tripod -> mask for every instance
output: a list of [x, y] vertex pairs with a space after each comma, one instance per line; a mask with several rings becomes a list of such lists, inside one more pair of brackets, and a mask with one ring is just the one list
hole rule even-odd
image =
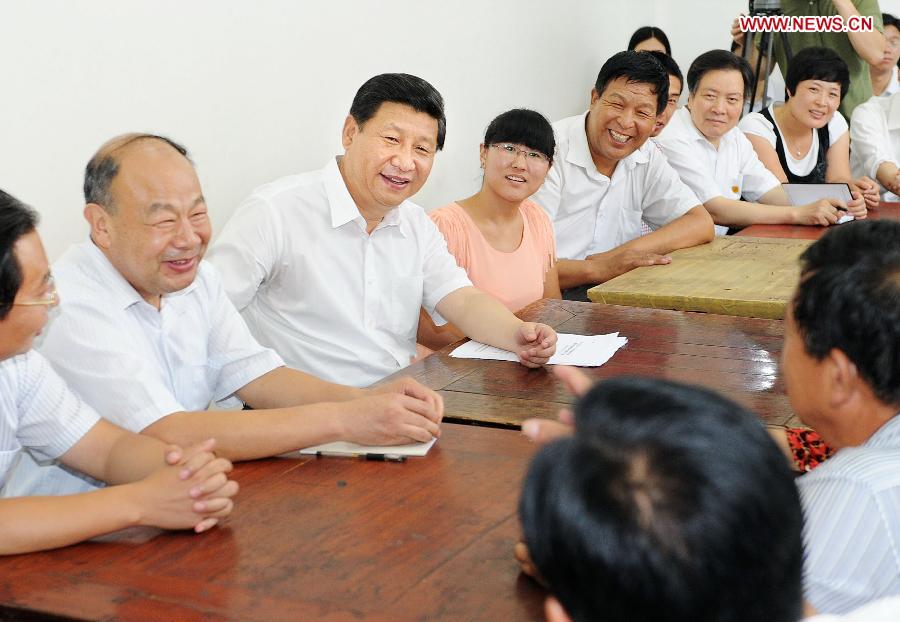
[[[762, 32], [758, 33], [749, 32], [745, 34], [745, 43], [741, 54], [746, 60], [753, 44], [753, 38], [755, 34], [760, 34], [760, 44], [751, 85], [751, 97], [748, 111], [753, 113], [759, 85], [761, 69], [764, 65], [766, 69], [763, 81], [763, 95], [760, 109], [764, 109], [769, 105], [768, 94], [769, 77], [774, 60], [773, 53], [773, 44], [774, 40], [772, 32]], [[791, 48], [786, 32], [778, 32], [788, 63], [792, 58]], [[765, 65], [762, 64], [765, 58]], [[781, 68], [783, 72], [786, 68]]]

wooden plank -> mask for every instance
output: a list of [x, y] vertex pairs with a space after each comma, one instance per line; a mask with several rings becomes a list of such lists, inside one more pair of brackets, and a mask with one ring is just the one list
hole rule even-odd
[[591, 301], [602, 303], [773, 319], [782, 319], [799, 276], [798, 256], [811, 244], [806, 240], [736, 237], [718, 237], [711, 243], [673, 252], [671, 264], [664, 266], [641, 267], [587, 290]]

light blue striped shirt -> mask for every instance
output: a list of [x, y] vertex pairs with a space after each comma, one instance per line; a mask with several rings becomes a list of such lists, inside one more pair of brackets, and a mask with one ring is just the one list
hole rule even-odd
[[875, 599], [900, 595], [900, 413], [885, 424], [861, 446], [844, 448], [820, 467], [797, 480], [805, 516], [805, 597], [821, 613], [845, 613]]

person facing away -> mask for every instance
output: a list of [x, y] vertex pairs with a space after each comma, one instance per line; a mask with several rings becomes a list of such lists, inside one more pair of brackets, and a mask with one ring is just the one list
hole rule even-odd
[[834, 224], [845, 210], [857, 218], [865, 218], [866, 208], [864, 198], [855, 192], [850, 203], [834, 199], [820, 200], [806, 205], [792, 206], [777, 177], [763, 165], [746, 136], [737, 127], [749, 89], [752, 71], [746, 60], [726, 50], [712, 50], [697, 57], [691, 65], [687, 77], [689, 96], [687, 106], [675, 112], [669, 124], [656, 139], [670, 165], [677, 170], [681, 178], [695, 193], [715, 220], [717, 234], [724, 235], [730, 227], [742, 227], [754, 224], [789, 224], [822, 225]]
[[[69, 385], [104, 417], [127, 429], [183, 446], [214, 436], [221, 454], [234, 461], [277, 455], [316, 444], [344, 440], [373, 445], [427, 441], [438, 435], [443, 406], [440, 396], [408, 377], [367, 391], [335, 384], [287, 367], [276, 353], [258, 344], [226, 296], [214, 268], [203, 259], [211, 231], [205, 199], [193, 165], [182, 146], [165, 137], [145, 134], [126, 134], [106, 142], [90, 160], [85, 170], [85, 216], [90, 226], [90, 238], [69, 248], [53, 266], [64, 304], [39, 348]], [[17, 494], [70, 492], [90, 489], [94, 483], [53, 464], [24, 458], [8, 483]], [[242, 404], [253, 407], [252, 413], [221, 409]]]
[[[464, 269], [475, 287], [495, 297], [513, 312], [540, 298], [561, 298], [556, 267], [555, 240], [551, 220], [538, 205], [528, 199], [543, 182], [552, 164], [555, 142], [552, 127], [544, 116], [532, 110], [514, 109], [498, 115], [487, 127], [483, 142], [479, 148], [483, 177], [481, 189], [473, 195], [430, 212], [429, 216], [438, 227], [458, 265]], [[420, 318], [417, 341], [435, 350], [461, 338], [463, 334], [450, 323], [438, 328], [423, 309]]]
[[[667, 104], [669, 80], [666, 71], [653, 55], [643, 52], [625, 51], [613, 55], [601, 68], [590, 97], [590, 108], [586, 113], [558, 121], [553, 125], [557, 142], [554, 165], [533, 200], [551, 216], [556, 234], [560, 285], [565, 290], [564, 297], [586, 300], [586, 289], [642, 265], [666, 264], [671, 260], [663, 253], [711, 241], [713, 234], [712, 219], [655, 146], [645, 144]], [[656, 229], [641, 237], [642, 219]]]
[[218, 267], [227, 292], [260, 342], [276, 349], [290, 365], [328, 379], [365, 387], [408, 365], [414, 355], [420, 308], [424, 308], [438, 326], [450, 321], [467, 337], [515, 352], [524, 366], [542, 366], [555, 351], [556, 333], [548, 326], [519, 320], [497, 300], [475, 289], [447, 250], [444, 239], [422, 209], [409, 200], [426, 182], [438, 151], [443, 147], [447, 127], [441, 94], [430, 84], [414, 75], [391, 73], [371, 77], [357, 90], [341, 133], [344, 155], [330, 158], [321, 170], [283, 178], [254, 190], [233, 215], [211, 251], [210, 261]]
[[793, 60], [786, 77], [786, 103], [780, 106], [773, 105], [759, 112], [750, 113], [741, 119], [738, 126], [748, 138], [761, 162], [782, 183], [844, 183], [864, 198], [867, 207], [877, 207], [880, 198], [878, 188], [873, 180], [864, 176], [854, 179], [851, 174], [850, 161], [850, 140], [848, 123], [836, 109], [849, 86], [849, 73], [845, 63], [832, 49], [812, 47], [801, 50]]
[[802, 612], [802, 516], [799, 497], [788, 464], [757, 418], [740, 406], [708, 390], [656, 379], [627, 377], [598, 382], [575, 405], [575, 434], [544, 446], [533, 459], [524, 482], [519, 508], [524, 536], [534, 567], [550, 591], [544, 609], [550, 622], [604, 620], [611, 622], [797, 622]]
[[[0, 498], [0, 554], [13, 554], [63, 546], [125, 528], [139, 525], [206, 531], [231, 512], [238, 485], [227, 478], [232, 463], [213, 454], [214, 440], [204, 441], [185, 450], [150, 437], [131, 433], [106, 421], [69, 388], [41, 355], [32, 350], [33, 342], [46, 326], [52, 309], [61, 303], [37, 229], [37, 213], [0, 189]], [[10, 471], [26, 451], [44, 459], [58, 459], [62, 464], [115, 486], [80, 495], [27, 497], [11, 495], [5, 484]]]

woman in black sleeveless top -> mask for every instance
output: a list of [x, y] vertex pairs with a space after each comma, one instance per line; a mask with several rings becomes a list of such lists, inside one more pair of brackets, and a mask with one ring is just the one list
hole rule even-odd
[[[802, 49], [792, 61], [785, 79], [787, 100], [783, 106], [774, 107], [749, 115], [741, 124], [763, 164], [782, 182], [809, 183], [844, 182], [865, 199], [868, 207], [877, 206], [879, 195], [877, 183], [867, 177], [853, 178], [850, 170], [849, 157], [849, 133], [846, 121], [833, 115], [840, 115], [837, 109], [849, 86], [849, 72], [846, 64], [832, 49], [817, 47]], [[772, 146], [770, 135], [762, 135], [763, 119], [772, 125], [775, 142]]]

